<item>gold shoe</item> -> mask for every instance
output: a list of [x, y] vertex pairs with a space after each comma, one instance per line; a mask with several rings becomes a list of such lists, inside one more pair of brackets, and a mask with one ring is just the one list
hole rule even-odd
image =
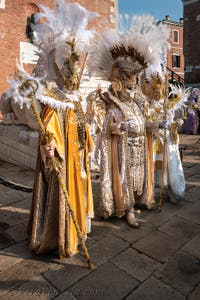
[[125, 216], [126, 218], [126, 220], [129, 226], [133, 228], [139, 228], [140, 226], [140, 225], [136, 218], [135, 219], [135, 215], [134, 212], [131, 212], [127, 211]]

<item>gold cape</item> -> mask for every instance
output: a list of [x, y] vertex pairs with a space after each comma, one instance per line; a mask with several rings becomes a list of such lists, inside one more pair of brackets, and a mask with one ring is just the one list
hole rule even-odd
[[[88, 155], [88, 151], [91, 151], [93, 147], [93, 142], [90, 134], [88, 125], [85, 123], [85, 145], [84, 149], [80, 150], [80, 145], [78, 135], [78, 125], [75, 112], [68, 108], [65, 112], [59, 113], [47, 106], [45, 106], [42, 113], [42, 120], [47, 130], [53, 134], [56, 147], [55, 154], [60, 161], [62, 167], [61, 172], [64, 181], [69, 195], [69, 200], [71, 207], [74, 212], [81, 232], [85, 239], [87, 235], [87, 219], [93, 217], [93, 202]], [[37, 254], [50, 252], [57, 249], [60, 258], [77, 253], [78, 249], [78, 242], [76, 230], [68, 211], [66, 209], [65, 199], [54, 171], [49, 174], [45, 170], [45, 165], [41, 157], [41, 153], [39, 149], [36, 169], [32, 205], [28, 227], [28, 231], [31, 235], [30, 249]]]

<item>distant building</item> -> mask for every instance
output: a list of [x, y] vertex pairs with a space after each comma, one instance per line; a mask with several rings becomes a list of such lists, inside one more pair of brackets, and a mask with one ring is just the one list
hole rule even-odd
[[169, 74], [170, 79], [173, 81], [183, 81], [184, 77], [184, 65], [183, 44], [183, 17], [182, 19], [181, 17], [179, 22], [170, 20], [170, 16], [168, 14], [161, 22], [167, 25], [170, 31], [169, 37], [168, 41], [170, 45], [170, 49], [168, 50], [167, 57], [167, 66]]
[[184, 8], [184, 45], [185, 67], [185, 82], [187, 85], [191, 85], [195, 87], [200, 87], [200, 0], [182, 0]]

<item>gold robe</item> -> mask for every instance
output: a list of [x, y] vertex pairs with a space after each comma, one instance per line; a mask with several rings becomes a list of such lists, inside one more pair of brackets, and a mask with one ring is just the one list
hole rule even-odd
[[[42, 113], [42, 120], [47, 130], [53, 134], [53, 139], [56, 146], [55, 155], [60, 161], [62, 167], [61, 171], [62, 177], [66, 185], [69, 196], [69, 201], [78, 223], [81, 233], [85, 239], [87, 235], [87, 222], [93, 215], [93, 200], [89, 166], [88, 151], [92, 151], [93, 145], [88, 125], [84, 123], [85, 129], [84, 143], [85, 147], [80, 150], [80, 143], [78, 121], [76, 112], [68, 108], [65, 112], [59, 113], [47, 106], [45, 106]], [[62, 190], [59, 185], [56, 174], [53, 170], [51, 173], [45, 171], [45, 165], [41, 157], [41, 152], [38, 150], [38, 156], [33, 196], [32, 206], [29, 223], [28, 231], [31, 235], [30, 249], [37, 254], [41, 253], [45, 253], [57, 250], [60, 258], [77, 253], [78, 249], [78, 242], [76, 230], [71, 217], [66, 209], [65, 199]]]

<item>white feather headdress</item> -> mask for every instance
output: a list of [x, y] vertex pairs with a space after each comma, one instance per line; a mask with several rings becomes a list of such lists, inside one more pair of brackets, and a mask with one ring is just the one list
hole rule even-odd
[[[89, 21], [97, 16], [97, 14], [89, 11], [82, 7], [80, 4], [62, 0], [56, 0], [57, 6], [55, 10], [51, 10], [51, 9], [42, 5], [40, 7], [43, 12], [35, 15], [36, 24], [42, 17], [43, 22], [32, 26], [34, 33], [34, 43], [38, 48], [37, 55], [39, 56], [40, 62], [46, 72], [46, 79], [50, 81], [54, 81], [62, 86], [67, 77], [73, 76], [74, 67], [73, 64], [79, 60], [79, 55], [88, 47], [90, 39], [94, 36], [94, 30], [90, 30], [86, 28]], [[67, 67], [69, 70], [65, 71]]]
[[179, 109], [180, 108], [182, 108], [187, 105], [188, 100], [191, 92], [191, 88], [190, 87], [186, 88], [183, 86], [176, 85], [170, 84], [171, 92], [170, 90], [169, 96], [171, 96], [171, 99], [170, 97], [169, 102], [172, 102], [172, 106], [171, 108], [175, 111]]
[[164, 78], [164, 74], [166, 70], [167, 51], [170, 47], [170, 44], [168, 43], [168, 39], [170, 31], [167, 25], [162, 23], [163, 22], [158, 22], [150, 15], [143, 15], [141, 16], [134, 16], [132, 20], [132, 28], [134, 28], [135, 32], [139, 32], [141, 35], [145, 35], [146, 39], [150, 41], [149, 47], [151, 47], [153, 51], [156, 58], [149, 65], [145, 71], [145, 75], [149, 80], [152, 76], [156, 76], [158, 75], [162, 78]]
[[[162, 57], [167, 48], [166, 38], [167, 34], [167, 28], [162, 24], [158, 24], [151, 15], [144, 15], [142, 16], [137, 16], [129, 17], [129, 22], [130, 24], [126, 30], [108, 30], [101, 34], [99, 39], [89, 53], [88, 62], [88, 69], [93, 73], [105, 80], [109, 80], [112, 75], [113, 67], [118, 60], [122, 65], [125, 64], [130, 68], [132, 68], [133, 72], [138, 73], [143, 69], [147, 68], [150, 65], [155, 65], [162, 60]], [[127, 15], [125, 20], [128, 20]]]

